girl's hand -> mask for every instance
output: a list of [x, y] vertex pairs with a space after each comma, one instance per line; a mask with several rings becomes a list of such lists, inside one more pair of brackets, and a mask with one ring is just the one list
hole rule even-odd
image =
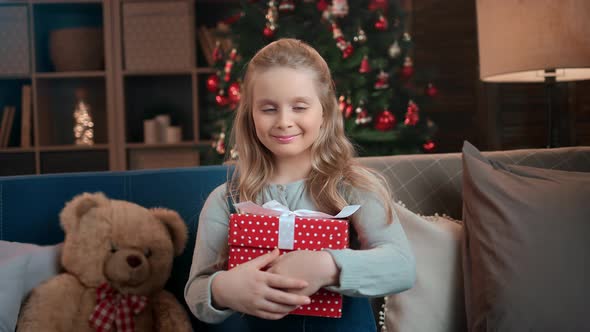
[[299, 279], [307, 281], [308, 286], [302, 289], [292, 289], [288, 291], [296, 294], [309, 295], [313, 294], [323, 287], [338, 284], [339, 270], [334, 261], [331, 254], [325, 251], [319, 251], [297, 250], [282, 255], [277, 259], [272, 262], [268, 271], [280, 275]]
[[301, 305], [310, 304], [309, 296], [295, 294], [285, 291], [284, 289], [300, 290], [308, 286], [308, 282], [290, 277], [260, 270], [279, 257], [279, 250], [276, 249], [269, 253], [258, 257], [246, 263], [240, 265], [230, 270], [221, 272], [214, 277], [211, 287], [213, 304], [216, 308], [228, 308], [265, 319], [275, 320], [283, 317]]

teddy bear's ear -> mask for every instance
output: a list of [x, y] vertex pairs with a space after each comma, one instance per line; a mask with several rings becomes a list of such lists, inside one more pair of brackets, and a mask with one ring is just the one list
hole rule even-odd
[[77, 227], [78, 223], [82, 216], [88, 212], [92, 208], [109, 204], [108, 203], [108, 198], [103, 193], [97, 192], [99, 193], [84, 193], [74, 197], [73, 199], [66, 204], [60, 214], [61, 225], [66, 233], [73, 230]]
[[151, 208], [150, 210], [154, 216], [158, 219], [165, 225], [169, 232], [171, 236], [174, 247], [175, 254], [176, 256], [180, 255], [183, 251], [185, 246], [188, 239], [188, 231], [186, 226], [183, 220], [177, 212], [168, 209], [162, 208]]

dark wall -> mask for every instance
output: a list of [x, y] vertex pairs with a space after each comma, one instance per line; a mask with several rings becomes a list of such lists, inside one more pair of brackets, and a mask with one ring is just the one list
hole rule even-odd
[[[503, 84], [483, 83], [479, 80], [476, 12], [475, 0], [403, 0], [404, 5], [411, 12], [409, 26], [415, 44], [414, 55], [414, 64], [417, 71], [424, 70], [435, 75], [434, 81], [439, 90], [439, 96], [436, 105], [429, 109], [429, 116], [439, 125], [438, 144], [438, 152], [459, 152], [463, 140], [467, 139], [483, 150], [490, 150], [545, 147], [547, 140], [547, 102], [544, 84]], [[558, 83], [556, 89], [556, 108], [560, 110], [562, 116], [560, 145], [590, 145], [590, 81], [572, 83]]]

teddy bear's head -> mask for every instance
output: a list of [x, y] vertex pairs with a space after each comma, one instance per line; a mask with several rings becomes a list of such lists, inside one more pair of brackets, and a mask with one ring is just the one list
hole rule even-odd
[[163, 288], [170, 274], [174, 256], [182, 253], [188, 237], [186, 226], [178, 213], [167, 209], [159, 208], [147, 209], [131, 202], [109, 199], [101, 193], [85, 193], [75, 197], [65, 205], [60, 214], [60, 221], [65, 233], [65, 239], [62, 256], [62, 264], [65, 270], [74, 275], [87, 287], [97, 287], [106, 282], [121, 293], [147, 295]]

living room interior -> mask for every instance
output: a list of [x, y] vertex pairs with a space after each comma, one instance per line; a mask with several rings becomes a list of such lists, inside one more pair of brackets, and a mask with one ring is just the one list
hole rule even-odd
[[[212, 128], [216, 114], [215, 95], [207, 90], [208, 79], [218, 71], [210, 57], [219, 26], [239, 12], [239, 1], [217, 1], [197, 0], [180, 9], [185, 20], [179, 20], [166, 32], [172, 35], [150, 33], [152, 40], [143, 41], [142, 20], [132, 2], [90, 1], [4, 1], [2, 7], [5, 12], [2, 28], [5, 33], [1, 73], [0, 112], [13, 106], [16, 112], [9, 127], [2, 132], [9, 136], [0, 149], [0, 156], [3, 166], [0, 175], [39, 174], [72, 171], [116, 170], [218, 164], [223, 159], [211, 149], [217, 130]], [[547, 114], [548, 88], [540, 82], [488, 81], [480, 76], [480, 56], [484, 60], [510, 53], [510, 58], [522, 57], [522, 66], [544, 38], [555, 38], [560, 44], [546, 40], [547, 58], [539, 61], [553, 61], [555, 57], [567, 63], [588, 54], [582, 40], [566, 36], [567, 31], [556, 31], [552, 37], [546, 32], [556, 29], [554, 24], [543, 25], [547, 30], [531, 36], [531, 30], [522, 30], [524, 36], [505, 39], [511, 33], [504, 33], [500, 45], [508, 50], [490, 54], [489, 45], [484, 55], [478, 47], [478, 23], [475, 1], [454, 1], [449, 4], [438, 1], [417, 1], [403, 0], [398, 3], [404, 11], [404, 28], [412, 42], [410, 53], [415, 70], [414, 81], [417, 87], [433, 84], [436, 97], [427, 105], [419, 105], [422, 115], [437, 125], [432, 151], [438, 153], [459, 152], [464, 139], [486, 151], [546, 147], [550, 120]], [[559, 129], [558, 146], [589, 145], [588, 80], [559, 81], [551, 88], [554, 117], [553, 128]], [[76, 107], [77, 91], [85, 89], [95, 124], [93, 145], [75, 144], [72, 115]], [[143, 121], [153, 119], [160, 113], [172, 115], [173, 124], [169, 130], [171, 142], [163, 144], [146, 134]], [[520, 39], [531, 41], [525, 47], [514, 49]], [[566, 54], [568, 45], [582, 45], [570, 48], [579, 54]], [[520, 71], [515, 66], [493, 70]], [[153, 24], [166, 24], [165, 17]], [[176, 53], [169, 53], [169, 48], [178, 48]], [[77, 41], [85, 43], [78, 48]]]
[[[65, 203], [83, 192], [103, 192], [109, 198], [124, 200], [146, 207], [165, 207], [178, 212], [190, 234], [184, 252], [176, 258], [166, 287], [183, 306], [194, 331], [239, 331], [237, 316], [219, 325], [207, 324], [192, 316], [182, 294], [189, 273], [201, 208], [210, 192], [227, 179], [227, 160], [235, 157], [228, 140], [232, 117], [240, 100], [241, 75], [249, 57], [261, 46], [281, 37], [311, 36], [334, 70], [339, 106], [350, 138], [357, 144], [359, 162], [382, 173], [393, 195], [393, 200], [417, 260], [416, 283], [410, 291], [372, 299], [376, 327], [381, 331], [458, 331], [587, 330], [582, 295], [590, 291], [581, 281], [589, 277], [586, 253], [590, 251], [587, 195], [590, 187], [590, 4], [584, 0], [449, 0], [0, 0], [0, 264], [6, 281], [0, 281], [0, 309], [0, 330], [14, 331], [21, 308], [33, 288], [62, 271], [58, 263], [65, 234], [58, 219]], [[368, 95], [350, 88], [337, 90], [347, 79], [371, 88]], [[384, 46], [369, 39], [388, 32]], [[316, 34], [307, 24], [326, 28]], [[550, 284], [559, 289], [542, 292]]]

